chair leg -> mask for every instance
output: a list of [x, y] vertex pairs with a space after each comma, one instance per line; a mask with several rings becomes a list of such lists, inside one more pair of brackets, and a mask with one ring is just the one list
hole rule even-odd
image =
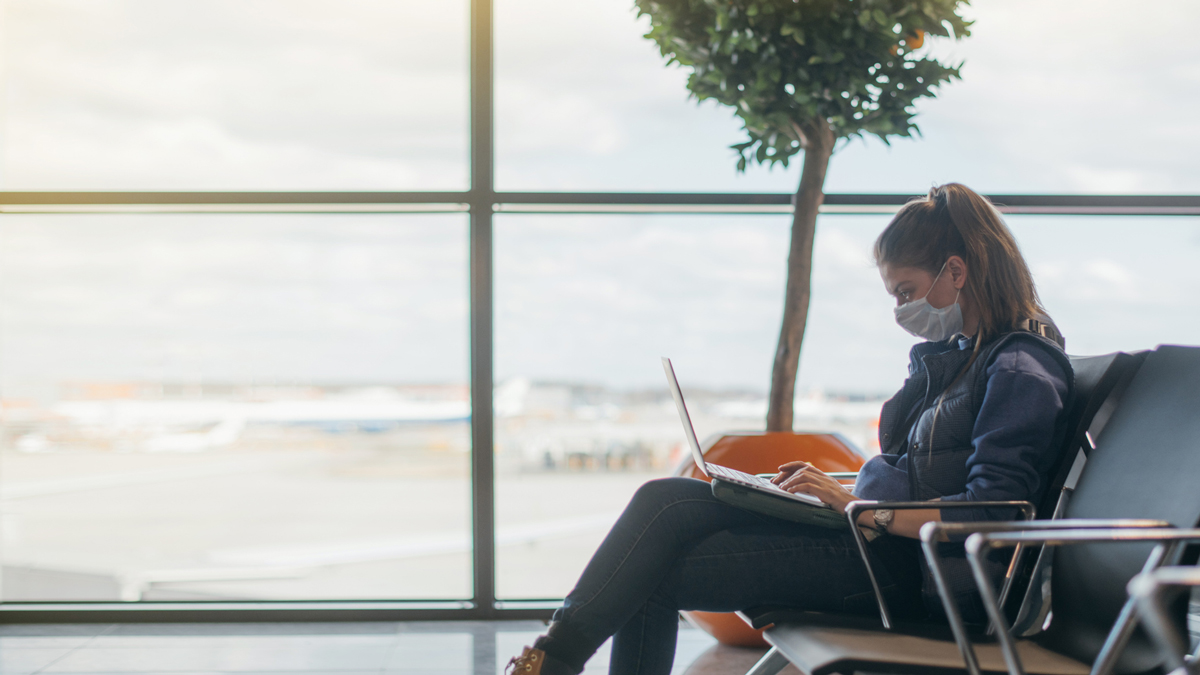
[[788, 665], [788, 660], [777, 648], [772, 647], [745, 675], [775, 675]]

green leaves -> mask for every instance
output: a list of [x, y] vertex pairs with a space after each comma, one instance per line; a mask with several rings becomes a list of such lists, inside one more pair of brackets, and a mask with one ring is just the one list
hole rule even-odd
[[919, 47], [927, 36], [962, 37], [969, 35], [969, 24], [956, 13], [967, 0], [634, 0], [640, 16], [649, 16], [652, 26], [646, 37], [656, 43], [667, 61], [692, 69], [687, 87], [698, 100], [713, 99], [731, 107], [742, 120], [748, 140], [730, 147], [738, 153], [738, 171], [744, 170], [750, 162], [787, 165], [807, 141], [802, 130], [820, 123], [830, 124], [838, 138], [871, 134], [884, 139], [917, 133], [913, 103], [919, 98], [935, 96], [937, 87], [959, 77], [958, 67], [937, 62]]

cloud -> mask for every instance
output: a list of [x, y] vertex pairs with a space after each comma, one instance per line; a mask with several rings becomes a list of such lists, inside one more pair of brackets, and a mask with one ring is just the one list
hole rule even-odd
[[19, 1], [6, 4], [5, 66], [6, 88], [2, 176], [5, 189], [459, 189], [466, 187], [467, 99], [465, 5], [349, 0], [332, 12], [329, 5], [309, 0], [187, 3], [129, 2], [118, 5], [77, 0], [48, 0], [44, 2]]
[[1135, 277], [1126, 267], [1107, 259], [1095, 259], [1084, 264], [1084, 271], [1094, 279], [1101, 282], [1105, 282], [1116, 288], [1130, 289], [1135, 283]]

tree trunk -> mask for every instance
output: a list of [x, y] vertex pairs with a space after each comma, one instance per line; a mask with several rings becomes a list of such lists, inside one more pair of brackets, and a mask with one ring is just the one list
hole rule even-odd
[[767, 431], [791, 431], [793, 427], [793, 407], [799, 359], [806, 326], [810, 295], [813, 248], [817, 215], [824, 198], [823, 187], [829, 160], [833, 150], [835, 139], [829, 125], [819, 120], [816, 126], [807, 136], [801, 177], [795, 199], [782, 326], [773, 366], [766, 426]]

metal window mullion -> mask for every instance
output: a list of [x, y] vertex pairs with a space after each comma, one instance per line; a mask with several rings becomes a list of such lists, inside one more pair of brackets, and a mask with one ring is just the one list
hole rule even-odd
[[473, 592], [474, 612], [481, 618], [491, 618], [496, 612], [495, 573], [495, 514], [493, 404], [493, 310], [492, 219], [494, 206], [493, 39], [492, 0], [471, 0], [470, 55], [470, 166], [471, 185], [469, 194], [470, 220], [470, 325], [471, 429], [472, 441], [471, 465]]

